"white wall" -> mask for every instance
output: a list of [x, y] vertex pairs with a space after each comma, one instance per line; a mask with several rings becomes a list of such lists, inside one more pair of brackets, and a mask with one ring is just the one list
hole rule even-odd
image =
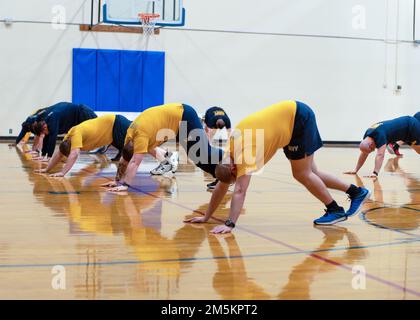
[[[412, 41], [413, 11], [413, 0], [266, 0], [262, 2], [247, 0], [184, 0], [187, 16], [186, 30], [165, 29], [149, 43], [149, 49], [167, 51], [166, 102], [178, 101], [194, 105], [200, 112], [210, 105], [219, 105], [227, 109], [235, 123], [254, 111], [284, 99], [296, 99], [308, 103], [316, 112], [323, 140], [359, 141], [367, 126], [376, 121], [420, 111], [420, 48], [409, 42], [399, 43], [397, 54], [395, 41], [397, 30], [397, 5], [399, 1], [398, 39]], [[64, 30], [54, 30], [50, 24], [16, 23], [8, 27], [0, 22], [0, 136], [7, 136], [10, 127], [17, 134], [20, 124], [31, 111], [39, 107], [71, 99], [71, 48], [98, 48], [142, 49], [141, 36], [136, 34], [81, 33], [77, 26], [69, 26]], [[66, 7], [67, 22], [80, 23], [89, 21], [90, 1], [76, 0], [0, 0], [0, 20], [8, 17], [18, 20], [52, 21], [52, 8], [57, 4]], [[383, 41], [253, 34], [205, 31], [194, 31], [190, 29], [248, 32], [285, 33], [364, 38], [389, 39], [388, 45]], [[366, 29], [353, 29], [356, 5], [363, 5], [366, 11]], [[398, 57], [398, 82], [403, 88], [399, 94], [395, 92], [396, 57]], [[388, 33], [385, 27], [388, 19]]]

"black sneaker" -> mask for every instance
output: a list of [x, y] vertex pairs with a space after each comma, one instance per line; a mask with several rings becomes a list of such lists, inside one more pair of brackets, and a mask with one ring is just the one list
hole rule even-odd
[[211, 190], [214, 190], [216, 186], [219, 181], [219, 180], [216, 179], [216, 180], [208, 184], [207, 183], [207, 188]]

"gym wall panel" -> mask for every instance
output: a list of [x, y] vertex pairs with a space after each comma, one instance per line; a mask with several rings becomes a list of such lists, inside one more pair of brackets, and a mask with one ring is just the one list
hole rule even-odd
[[120, 87], [120, 111], [134, 112], [138, 112], [142, 105], [143, 94], [142, 85], [143, 65], [142, 61], [143, 57], [143, 52], [137, 51], [121, 51], [120, 56], [120, 68], [121, 76], [119, 85]]
[[143, 96], [142, 107], [142, 111], [150, 107], [163, 104], [164, 102], [164, 87], [160, 84], [164, 83], [165, 67], [165, 52], [152, 52], [144, 52], [143, 67], [144, 69], [142, 82], [143, 84], [142, 88]]
[[120, 97], [120, 52], [117, 50], [97, 50], [97, 77], [96, 106], [95, 110], [102, 111], [112, 111], [114, 112], [119, 111]]
[[89, 105], [92, 108], [96, 109], [96, 83], [97, 71], [96, 67], [97, 63], [97, 54], [95, 49], [73, 49], [73, 75], [72, 84], [73, 88], [72, 93], [72, 102]]
[[153, 106], [164, 104], [165, 62], [165, 52], [152, 52], [121, 50], [95, 49], [73, 49], [73, 102], [87, 104], [96, 111], [115, 112], [140, 112]]

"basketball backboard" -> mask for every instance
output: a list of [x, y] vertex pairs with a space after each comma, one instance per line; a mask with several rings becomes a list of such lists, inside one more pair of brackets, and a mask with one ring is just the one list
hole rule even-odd
[[183, 26], [185, 23], [185, 10], [183, 7], [182, 0], [105, 0], [103, 7], [103, 22], [106, 23], [126, 25], [141, 25], [139, 18], [139, 13], [153, 13], [161, 15], [156, 24], [158, 26]]

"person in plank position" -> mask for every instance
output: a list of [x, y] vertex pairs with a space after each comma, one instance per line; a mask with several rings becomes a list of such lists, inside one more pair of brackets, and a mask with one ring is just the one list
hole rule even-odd
[[71, 128], [80, 124], [87, 120], [97, 118], [97, 115], [88, 106], [65, 102], [61, 102], [45, 109], [41, 115], [38, 115], [32, 126], [33, 133], [40, 138], [42, 145], [42, 157], [48, 159], [53, 155], [55, 149], [57, 137], [60, 134], [66, 134]]
[[375, 178], [378, 176], [384, 160], [385, 152], [388, 143], [395, 141], [402, 141], [407, 144], [419, 154], [420, 154], [420, 122], [414, 117], [408, 116], [404, 116], [392, 120], [384, 121], [375, 124], [368, 129], [365, 133], [362, 141], [359, 146], [361, 152], [354, 171], [344, 172], [347, 174], [357, 174], [366, 161], [370, 153], [377, 149], [374, 168], [372, 174], [367, 177]]
[[[26, 144], [29, 140], [33, 132], [33, 124], [45, 113], [48, 108], [41, 108], [34, 111], [22, 124], [22, 128], [15, 142], [14, 146], [21, 144]], [[32, 147], [31, 153], [38, 154], [42, 151], [42, 142], [44, 137], [43, 135], [39, 136], [35, 136]]]
[[[123, 154], [119, 164], [118, 171], [114, 181], [102, 185], [111, 188], [108, 190], [114, 192], [125, 191], [129, 188], [146, 153], [158, 157], [154, 149], [167, 141], [167, 140], [176, 138], [187, 153], [188, 158], [199, 168], [215, 177], [215, 173], [216, 165], [221, 162], [223, 155], [223, 150], [211, 146], [196, 111], [190, 106], [179, 103], [173, 103], [150, 108], [140, 114], [133, 122], [127, 132]], [[170, 162], [174, 160], [166, 154], [165, 159]]]
[[[216, 176], [220, 181], [213, 192], [210, 203], [204, 217], [194, 217], [184, 222], [200, 223], [207, 222], [211, 217], [228, 191], [229, 184], [236, 182], [232, 198], [229, 218], [224, 225], [213, 228], [212, 233], [227, 233], [232, 231], [236, 224], [241, 210], [243, 206], [252, 175], [261, 170], [264, 166], [276, 153], [278, 149], [283, 148], [285, 155], [290, 161], [292, 172], [295, 179], [305, 186], [307, 190], [322, 202], [326, 207], [325, 214], [314, 221], [315, 224], [326, 225], [334, 224], [358, 213], [362, 205], [370, 196], [370, 191], [341, 181], [337, 178], [318, 170], [314, 160], [314, 153], [322, 147], [322, 141], [319, 134], [314, 113], [307, 105], [296, 101], [284, 101], [268, 107], [249, 116], [240, 122], [232, 134], [226, 160], [216, 168]], [[327, 188], [343, 191], [348, 194], [351, 200], [351, 205], [347, 212], [333, 199]]]
[[131, 122], [123, 116], [110, 114], [86, 121], [70, 129], [60, 145], [58, 150], [55, 151], [51, 160], [46, 168], [36, 171], [40, 173], [46, 173], [51, 171], [60, 161], [63, 157], [67, 157], [67, 161], [62, 170], [49, 175], [53, 177], [63, 177], [69, 172], [77, 160], [81, 151], [90, 151], [105, 146], [112, 145], [120, 151], [124, 146], [124, 141], [126, 134]]
[[[405, 143], [402, 141], [397, 141], [395, 142], [391, 142], [387, 144], [387, 149], [390, 154], [396, 155], [401, 157], [404, 155], [399, 152], [400, 147]], [[420, 120], [420, 112], [417, 112], [414, 116], [419, 122]]]

